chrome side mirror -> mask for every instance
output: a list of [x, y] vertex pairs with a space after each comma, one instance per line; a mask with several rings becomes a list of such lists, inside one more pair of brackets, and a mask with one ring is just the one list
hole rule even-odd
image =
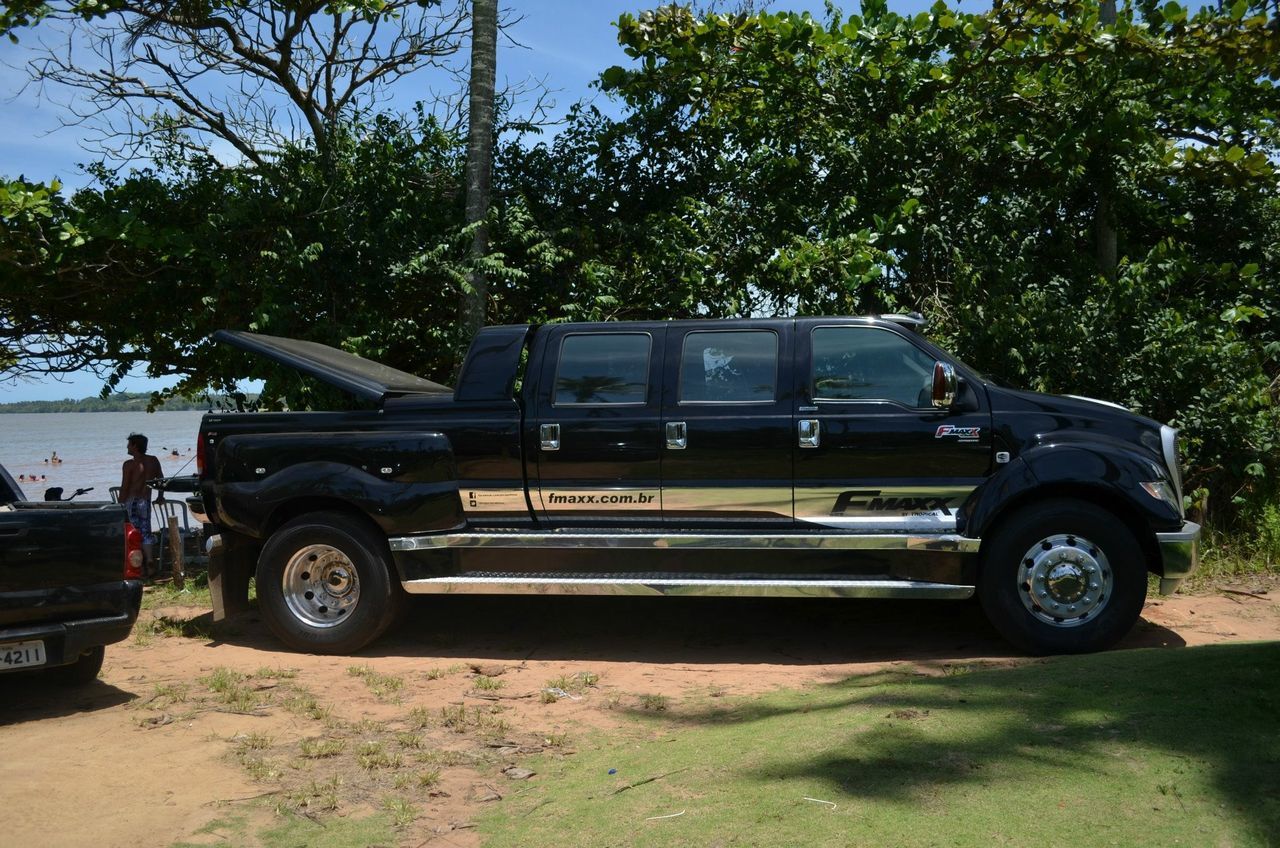
[[937, 408], [949, 408], [955, 403], [957, 392], [957, 377], [954, 367], [947, 363], [938, 360], [934, 366], [932, 381], [931, 395], [932, 405]]

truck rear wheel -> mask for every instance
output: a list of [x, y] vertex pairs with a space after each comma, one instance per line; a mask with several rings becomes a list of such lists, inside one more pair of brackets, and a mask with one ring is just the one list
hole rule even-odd
[[393, 579], [394, 569], [385, 538], [359, 518], [339, 512], [315, 512], [295, 518], [280, 528], [264, 545], [257, 567], [257, 590], [265, 620], [274, 634], [289, 647], [301, 651], [325, 654], [348, 654], [368, 645], [394, 623], [403, 604], [403, 592]]
[[1143, 607], [1147, 588], [1146, 565], [1140, 545], [1124, 524], [1110, 513], [1094, 505], [1071, 499], [1052, 499], [1021, 508], [1002, 522], [989, 542], [984, 543], [978, 589], [979, 599], [989, 620], [1006, 639], [1028, 653], [1040, 655], [1092, 652], [1112, 646], [1132, 628]]

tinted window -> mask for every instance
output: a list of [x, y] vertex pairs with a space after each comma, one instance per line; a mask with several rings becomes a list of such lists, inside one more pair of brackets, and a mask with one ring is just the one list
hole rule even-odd
[[554, 405], [593, 404], [642, 404], [646, 402], [651, 340], [648, 334], [637, 333], [570, 335], [564, 338], [558, 366]]
[[679, 397], [680, 402], [772, 402], [776, 396], [778, 336], [770, 331], [696, 331], [686, 335], [683, 343]]
[[892, 400], [911, 407], [927, 407], [931, 405], [930, 395], [934, 358], [891, 331], [866, 327], [815, 328], [811, 333], [813, 399], [855, 400]]

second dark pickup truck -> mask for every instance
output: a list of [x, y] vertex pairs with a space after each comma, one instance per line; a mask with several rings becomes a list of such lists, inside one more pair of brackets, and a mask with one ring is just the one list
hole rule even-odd
[[299, 650], [340, 653], [355, 651], [382, 633], [403, 606], [405, 593], [512, 593], [979, 598], [991, 622], [1016, 645], [1032, 653], [1093, 651], [1112, 644], [1130, 629], [1142, 609], [1150, 571], [1169, 592], [1196, 567], [1199, 527], [1184, 520], [1176, 431], [1110, 403], [1006, 389], [928, 342], [906, 316], [501, 326], [481, 330], [452, 389], [318, 344], [231, 331], [218, 339], [288, 364], [356, 395], [369, 407], [363, 411], [206, 415], [199, 439], [202, 502], [218, 533], [212, 568], [218, 610], [239, 607], [252, 573], [267, 622], [282, 640]]
[[27, 501], [15, 480], [0, 466], [0, 674], [35, 670], [70, 683], [93, 681], [102, 666], [105, 646], [126, 639], [139, 613], [142, 594], [141, 534], [126, 523], [125, 510], [117, 504], [101, 502]]

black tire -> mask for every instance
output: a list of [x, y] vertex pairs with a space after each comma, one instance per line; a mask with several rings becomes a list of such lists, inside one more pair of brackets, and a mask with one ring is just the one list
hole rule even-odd
[[294, 650], [323, 654], [352, 654], [372, 642], [395, 622], [403, 607], [404, 598], [384, 535], [359, 516], [328, 511], [307, 514], [291, 520], [270, 537], [260, 553], [256, 575], [257, 593], [266, 624], [281, 641]]
[[1110, 648], [1134, 626], [1141, 612], [1147, 592], [1147, 565], [1137, 538], [1114, 514], [1092, 504], [1072, 499], [1061, 498], [1042, 501], [1020, 508], [1001, 521], [983, 545], [977, 592], [984, 612], [997, 631], [1017, 647], [1033, 655], [1085, 653]]
[[101, 670], [105, 655], [105, 646], [97, 646], [83, 651], [74, 663], [49, 669], [45, 672], [47, 680], [58, 685], [75, 686], [86, 685], [96, 680]]

